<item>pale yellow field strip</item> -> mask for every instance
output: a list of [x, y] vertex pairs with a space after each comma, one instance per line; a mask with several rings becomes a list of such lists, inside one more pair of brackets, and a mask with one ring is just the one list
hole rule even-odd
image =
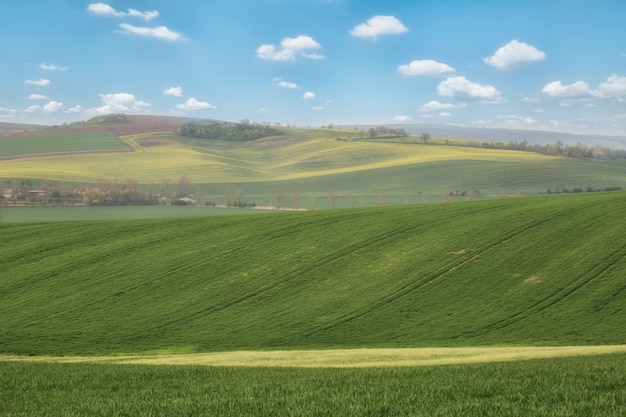
[[54, 357], [50, 356], [32, 357], [8, 355], [0, 355], [0, 361], [22, 361], [68, 363], [97, 363], [163, 365], [225, 366], [244, 367], [287, 367], [310, 368], [354, 368], [377, 367], [398, 367], [465, 364], [519, 361], [526, 360], [601, 355], [619, 353], [626, 353], [626, 345], [606, 345], [602, 346], [521, 347], [434, 348], [376, 349], [301, 350], [285, 351], [241, 351], [189, 354], [82, 357]]

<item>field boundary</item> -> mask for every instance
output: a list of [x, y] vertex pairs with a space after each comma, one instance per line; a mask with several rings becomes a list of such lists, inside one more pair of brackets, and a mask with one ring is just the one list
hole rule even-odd
[[626, 345], [599, 345], [595, 346], [483, 347], [444, 348], [374, 348], [352, 349], [308, 350], [242, 351], [184, 354], [131, 355], [115, 356], [24, 356], [0, 354], [0, 361], [42, 362], [49, 363], [103, 363], [108, 364], [206, 366], [221, 367], [283, 367], [306, 368], [354, 368], [431, 366], [522, 361], [529, 360], [602, 355], [626, 353]]

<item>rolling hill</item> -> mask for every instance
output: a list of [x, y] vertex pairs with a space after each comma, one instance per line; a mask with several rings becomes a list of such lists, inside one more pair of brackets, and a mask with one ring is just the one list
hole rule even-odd
[[[355, 207], [412, 202], [439, 202], [451, 193], [479, 191], [482, 196], [525, 194], [530, 195], [568, 189], [600, 189], [626, 185], [626, 161], [582, 160], [515, 151], [388, 142], [342, 141], [338, 137], [358, 137], [360, 133], [344, 130], [283, 128], [285, 135], [241, 143], [182, 138], [174, 133], [177, 126], [188, 119], [147, 116], [128, 116], [124, 123], [110, 119], [95, 120], [67, 128], [19, 135], [2, 139], [7, 144], [19, 141], [19, 153], [12, 144], [9, 158], [0, 164], [0, 180], [8, 188], [14, 179], [79, 184], [117, 181], [121, 185], [129, 178], [143, 185], [155, 184], [160, 189], [184, 176], [191, 179], [194, 189], [198, 189], [206, 200], [225, 204], [225, 188], [240, 190], [248, 202], [267, 205], [282, 193], [282, 206], [314, 208], [330, 207], [329, 194], [337, 195], [337, 207]], [[45, 141], [64, 136], [76, 138], [65, 145], [59, 140], [45, 149], [53, 149], [56, 154], [40, 155]], [[105, 131], [119, 138], [120, 143], [103, 142], [98, 139]], [[293, 196], [297, 193], [303, 201], [296, 203]], [[80, 135], [85, 135], [84, 142], [79, 144]]]
[[3, 246], [0, 257], [0, 352], [23, 354], [187, 353], [244, 349], [304, 349], [494, 345], [578, 345], [619, 344], [626, 340], [626, 248], [623, 237], [626, 233], [626, 196], [625, 192], [435, 204], [228, 217], [83, 222], [0, 224]]

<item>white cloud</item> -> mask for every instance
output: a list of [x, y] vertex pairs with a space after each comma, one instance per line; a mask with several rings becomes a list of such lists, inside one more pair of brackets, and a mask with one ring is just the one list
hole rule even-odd
[[55, 101], [50, 101], [50, 102], [43, 106], [43, 111], [47, 113], [55, 113], [60, 111], [64, 108], [63, 103]]
[[309, 59], [317, 60], [324, 59], [324, 56], [316, 53], [305, 52], [311, 50], [320, 49], [321, 45], [310, 36], [301, 35], [294, 38], [284, 38], [281, 42], [279, 48], [272, 44], [264, 44], [257, 48], [255, 52], [259, 58], [267, 60], [282, 61], [295, 60], [299, 55]]
[[439, 115], [439, 117], [444, 118], [449, 118], [453, 116], [451, 113], [447, 112], [441, 112]]
[[156, 38], [157, 39], [175, 42], [176, 41], [180, 41], [184, 39], [182, 34], [175, 32], [169, 29], [165, 26], [151, 27], [140, 27], [125, 23], [120, 23], [119, 27], [123, 29], [119, 33], [126, 34], [132, 34], [140, 36]]
[[352, 36], [367, 39], [377, 40], [378, 36], [390, 34], [401, 34], [409, 30], [398, 19], [393, 16], [388, 16], [376, 15], [368, 20], [367, 22], [359, 24], [349, 31]]
[[66, 110], [65, 113], [79, 113], [83, 110], [81, 105], [76, 105]]
[[92, 13], [97, 15], [110, 16], [121, 18], [129, 16], [141, 18], [145, 20], [150, 20], [158, 16], [159, 16], [159, 12], [155, 10], [153, 11], [149, 11], [141, 12], [134, 9], [128, 9], [128, 12], [124, 12], [118, 11], [110, 5], [103, 3], [93, 3], [87, 6], [88, 11]]
[[313, 99], [315, 98], [315, 94], [312, 92], [305, 92], [303, 96], [304, 99], [307, 100]]
[[113, 93], [109, 94], [99, 94], [105, 105], [94, 109], [98, 113], [103, 114], [131, 112], [140, 112], [143, 108], [151, 106], [149, 105], [151, 104], [137, 100], [133, 94], [125, 93]]
[[320, 49], [321, 45], [309, 36], [301, 35], [294, 38], [285, 38], [281, 41], [281, 45], [284, 49], [296, 51], [312, 49]]
[[29, 100], [50, 100], [50, 98], [44, 95], [38, 94], [32, 94], [27, 97], [25, 97]]
[[39, 105], [32, 105], [25, 109], [25, 112], [30, 113], [40, 110], [42, 107]]
[[258, 57], [262, 59], [276, 61], [280, 61], [295, 60], [296, 56], [295, 52], [291, 50], [285, 50], [283, 49], [277, 50], [275, 46], [270, 44], [265, 44], [258, 47], [255, 51]]
[[52, 83], [51, 82], [51, 81], [47, 79], [41, 78], [37, 80], [25, 80], [25, 84], [40, 86], [46, 86]]
[[18, 113], [16, 109], [12, 109], [8, 108], [0, 107], [0, 113], [3, 113], [11, 115]]
[[438, 101], [431, 101], [421, 106], [418, 110], [426, 112], [427, 111], [438, 111], [456, 108], [463, 108], [468, 106], [464, 103], [452, 104], [454, 103], [442, 103]]
[[583, 98], [588, 97], [597, 96], [598, 93], [590, 89], [589, 85], [583, 81], [578, 81], [569, 85], [563, 85], [560, 80], [549, 83], [543, 87], [542, 92], [551, 97]]
[[454, 73], [454, 69], [446, 64], [437, 62], [432, 60], [412, 60], [409, 64], [401, 65], [397, 68], [399, 73], [405, 76], [417, 76], [421, 75], [434, 76], [444, 75]]
[[402, 123], [405, 122], [409, 122], [413, 120], [413, 118], [407, 115], [396, 115], [398, 116], [394, 116], [393, 119], [396, 122]]
[[299, 88], [297, 84], [295, 83], [290, 82], [286, 81], [279, 81], [276, 85], [282, 88], [293, 89], [297, 89]]
[[51, 64], [41, 63], [40, 65], [40, 69], [51, 71], [65, 71], [69, 69], [68, 67], [64, 66], [59, 66], [55, 64]]
[[462, 76], [458, 76], [448, 78], [440, 83], [437, 88], [439, 95], [461, 99], [481, 100], [491, 103], [496, 103], [505, 101], [501, 97], [501, 93], [494, 87], [490, 85], [484, 85], [472, 82]]
[[184, 104], [179, 104], [175, 106], [176, 109], [183, 110], [193, 110], [212, 109], [216, 109], [216, 106], [204, 101], [200, 101], [192, 97], [187, 100]]
[[606, 82], [602, 83], [598, 86], [598, 90], [605, 95], [613, 97], [626, 95], [626, 77], [621, 77], [615, 74], [613, 74], [608, 78]]
[[316, 106], [311, 108], [316, 111], [321, 111], [325, 110], [325, 107], [321, 106]]
[[546, 54], [533, 46], [516, 40], [513, 40], [497, 50], [494, 55], [483, 59], [484, 62], [501, 70], [508, 70], [520, 67], [520, 66], [545, 59]]
[[163, 90], [163, 95], [177, 97], [182, 97], [183, 95], [183, 91], [182, 87], [178, 86], [179, 87], [171, 87]]

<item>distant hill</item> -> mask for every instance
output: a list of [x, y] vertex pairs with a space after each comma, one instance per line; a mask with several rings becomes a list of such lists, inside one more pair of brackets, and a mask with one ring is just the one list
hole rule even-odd
[[[489, 142], [508, 142], [512, 141], [521, 142], [525, 140], [530, 144], [553, 144], [559, 140], [566, 144], [574, 145], [580, 143], [593, 147], [597, 145], [614, 149], [626, 149], [626, 136], [612, 136], [576, 134], [535, 130], [509, 129], [483, 128], [430, 124], [391, 124], [390, 127], [400, 127], [405, 129], [409, 134], [418, 136], [425, 132], [434, 137], [462, 139]], [[368, 130], [372, 125], [346, 125], [345, 128], [359, 127]]]
[[196, 352], [236, 350], [494, 345], [571, 345], [622, 344], [626, 338], [626, 246], [622, 243], [626, 230], [626, 192], [441, 204], [181, 219], [13, 224], [0, 224], [1, 237], [10, 243], [0, 253], [0, 352], [26, 354], [102, 354], [152, 352]]
[[44, 128], [44, 126], [32, 124], [12, 123], [0, 122], [0, 135], [5, 135], [14, 133], [18, 132], [38, 130]]

